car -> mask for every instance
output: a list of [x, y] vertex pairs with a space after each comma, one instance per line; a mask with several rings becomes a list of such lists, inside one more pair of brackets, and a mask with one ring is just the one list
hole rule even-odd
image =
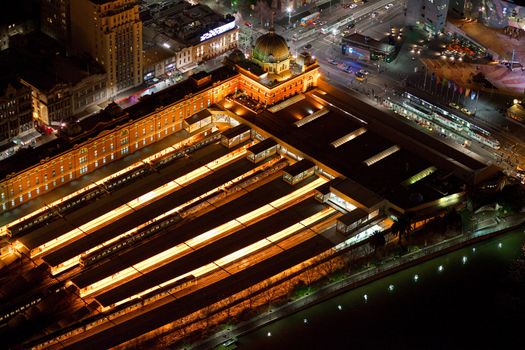
[[355, 27], [355, 23], [351, 23], [346, 26], [348, 27], [346, 28], [351, 29]]
[[367, 75], [370, 73], [368, 71], [364, 69], [360, 69], [359, 72], [360, 73], [366, 76]]
[[461, 112], [469, 116], [471, 116], [473, 114], [472, 111], [471, 112], [468, 108], [464, 107], [462, 109], [461, 107]]
[[366, 75], [362, 73], [359, 71], [355, 73], [355, 78], [359, 81], [364, 81], [366, 79]]
[[305, 45], [304, 48], [305, 49], [307, 50], [312, 48], [312, 44], [310, 43], [309, 43]]
[[393, 7], [394, 5], [391, 3], [390, 3], [386, 5], [385, 8], [386, 9], [388, 10], [389, 9]]
[[354, 3], [350, 5], [349, 8], [352, 9], [357, 7], [357, 4]]
[[460, 106], [457, 104], [453, 102], [449, 103], [449, 106], [456, 109], [460, 109]]
[[336, 60], [332, 59], [328, 59], [328, 62], [333, 65], [337, 65], [338, 63]]

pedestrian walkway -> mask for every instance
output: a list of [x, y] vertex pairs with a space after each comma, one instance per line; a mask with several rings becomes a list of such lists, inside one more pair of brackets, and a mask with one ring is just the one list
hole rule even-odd
[[513, 49], [517, 61], [525, 61], [525, 38], [515, 39], [517, 38], [511, 38], [509, 35], [505, 34], [503, 29], [493, 28], [488, 27], [476, 21], [468, 22], [458, 19], [450, 18], [448, 21], [483, 46], [497, 53], [503, 59], [511, 59]]

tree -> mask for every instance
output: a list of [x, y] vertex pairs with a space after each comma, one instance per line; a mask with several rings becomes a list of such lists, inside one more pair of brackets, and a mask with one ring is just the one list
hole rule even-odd
[[374, 248], [374, 254], [376, 253], [378, 248], [381, 248], [385, 246], [386, 242], [386, 240], [383, 232], [381, 231], [375, 231], [372, 236], [370, 242], [371, 244]]
[[398, 236], [398, 243], [401, 245], [403, 237], [407, 241], [413, 230], [412, 221], [412, 216], [409, 214], [404, 214], [396, 219], [391, 227], [391, 230], [393, 234]]

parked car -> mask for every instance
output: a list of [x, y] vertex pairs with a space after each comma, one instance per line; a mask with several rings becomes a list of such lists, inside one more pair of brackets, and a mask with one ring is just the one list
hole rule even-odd
[[474, 113], [468, 109], [469, 108], [464, 107], [462, 109], [461, 107], [461, 112], [469, 116], [470, 116]]

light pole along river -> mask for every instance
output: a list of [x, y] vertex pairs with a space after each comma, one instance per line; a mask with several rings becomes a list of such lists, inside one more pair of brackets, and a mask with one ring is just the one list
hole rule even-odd
[[515, 348], [516, 342], [522, 343], [520, 330], [525, 309], [525, 295], [519, 294], [525, 290], [525, 281], [522, 281], [521, 291], [512, 277], [513, 265], [522, 252], [522, 247], [525, 243], [525, 234], [521, 229], [461, 249], [433, 259], [350, 291], [261, 328], [238, 339], [238, 349], [434, 349]]

